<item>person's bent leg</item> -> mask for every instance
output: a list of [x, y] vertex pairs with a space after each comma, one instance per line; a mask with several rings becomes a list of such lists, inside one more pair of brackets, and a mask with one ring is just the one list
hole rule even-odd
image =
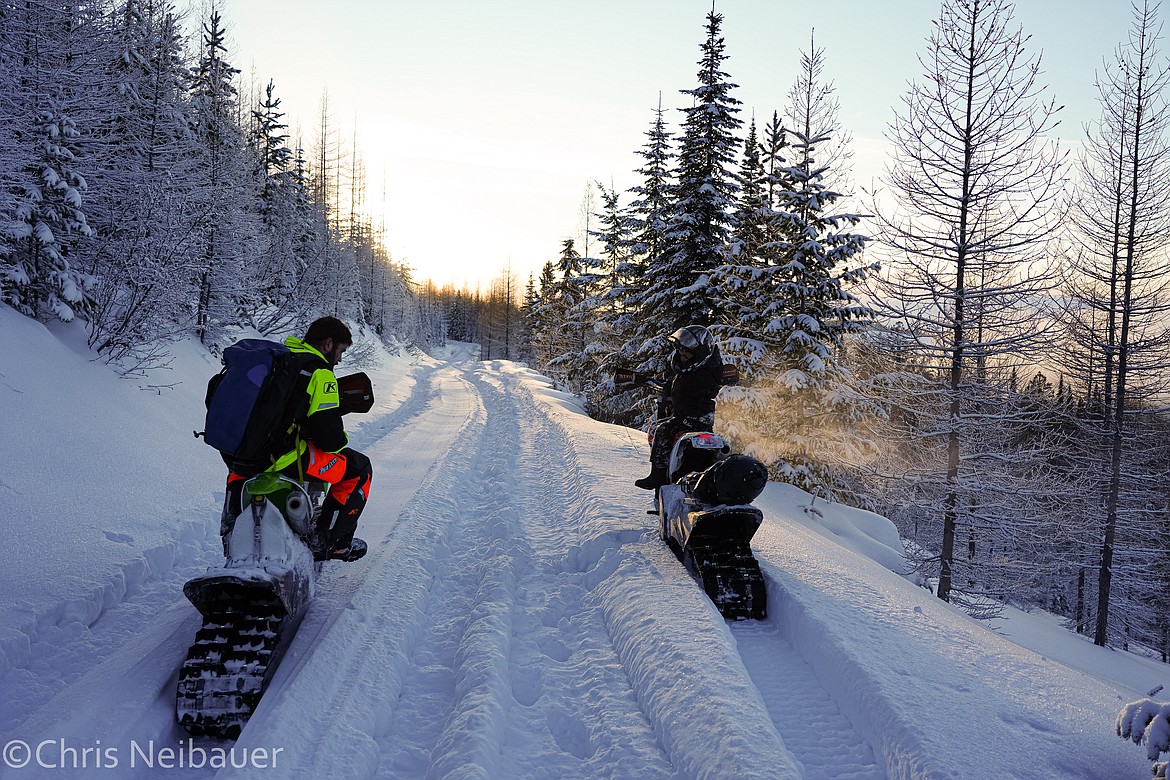
[[635, 481], [635, 486], [643, 489], [654, 490], [669, 482], [668, 465], [670, 451], [679, 428], [680, 420], [671, 417], [663, 420], [656, 429], [651, 450], [651, 473], [646, 477]]
[[311, 446], [307, 474], [330, 483], [331, 487], [323, 504], [318, 524], [318, 535], [324, 543], [326, 557], [350, 561], [360, 558], [367, 552], [365, 542], [354, 537], [360, 516], [367, 500], [372, 474], [371, 462], [363, 453], [347, 448], [338, 453], [324, 453]]

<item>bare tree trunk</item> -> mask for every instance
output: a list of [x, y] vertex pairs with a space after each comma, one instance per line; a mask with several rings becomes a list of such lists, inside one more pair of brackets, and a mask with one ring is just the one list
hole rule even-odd
[[[1057, 226], [1053, 210], [1063, 178], [1063, 154], [1043, 136], [1056, 125], [1057, 106], [1041, 99], [1039, 58], [1025, 53], [1026, 36], [1012, 25], [1012, 8], [1005, 0], [945, 0], [929, 40], [931, 52], [921, 59], [927, 70], [923, 82], [913, 83], [890, 133], [896, 151], [886, 179], [903, 211], [891, 211], [875, 202], [883, 243], [891, 253], [890, 274], [882, 280], [878, 305], [907, 332], [905, 376], [911, 393], [907, 403], [918, 407], [921, 429], [945, 452], [945, 471], [932, 464], [927, 493], [932, 513], [941, 505], [941, 539], [923, 540], [930, 548], [940, 543], [938, 598], [949, 601], [979, 585], [977, 547], [1001, 529], [972, 525], [967, 541], [973, 564], [962, 585], [956, 582], [955, 547], [964, 525], [975, 523], [978, 490], [995, 491], [996, 485], [974, 485], [977, 458], [995, 445], [986, 431], [975, 429], [970, 415], [983, 413], [984, 399], [979, 388], [988, 384], [992, 369], [1032, 362], [1026, 352], [1039, 346], [1045, 334], [1036, 327], [1035, 312], [1019, 302], [1045, 297], [1048, 275], [1043, 266], [1043, 246]], [[923, 365], [938, 366], [923, 394]]]

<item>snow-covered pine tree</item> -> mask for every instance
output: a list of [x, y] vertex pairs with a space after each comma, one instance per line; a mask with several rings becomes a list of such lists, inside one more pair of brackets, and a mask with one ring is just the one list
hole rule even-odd
[[[861, 257], [866, 237], [852, 231], [862, 217], [836, 208], [842, 196], [823, 184], [830, 171], [818, 152], [841, 133], [833, 87], [822, 80], [823, 52], [815, 48], [802, 55], [802, 68], [790, 92], [786, 113], [792, 129], [790, 146], [776, 137], [784, 132], [775, 115], [767, 130], [767, 148], [758, 145], [753, 122], [741, 172], [743, 182], [737, 215], [736, 254], [716, 274], [723, 316], [716, 329], [732, 359], [739, 357], [750, 381], [726, 392], [721, 424], [749, 450], [766, 461], [779, 477], [809, 490], [837, 491], [847, 487], [841, 460], [856, 461], [856, 422], [869, 408], [850, 387], [850, 376], [838, 358], [848, 335], [860, 332], [872, 315], [851, 290], [864, 280], [869, 269]], [[778, 157], [786, 145], [792, 162], [784, 167]]]
[[271, 79], [266, 86], [264, 96], [252, 113], [253, 120], [252, 143], [256, 160], [253, 173], [258, 178], [260, 201], [260, 213], [266, 216], [280, 207], [280, 191], [282, 187], [282, 179], [292, 166], [294, 155], [288, 144], [287, 124], [283, 121], [285, 114], [280, 108], [281, 100], [275, 96], [275, 84]]
[[608, 325], [611, 329], [616, 325], [616, 319], [625, 309], [628, 290], [632, 281], [629, 277], [632, 268], [631, 253], [634, 242], [631, 236], [637, 224], [628, 207], [621, 206], [620, 195], [612, 186], [608, 188], [600, 182], [596, 182], [602, 208], [595, 216], [596, 228], [592, 234], [602, 244], [597, 271], [602, 306]]
[[198, 214], [196, 239], [197, 259], [195, 274], [198, 290], [195, 312], [195, 333], [204, 344], [213, 341], [219, 328], [234, 323], [239, 316], [236, 309], [240, 288], [247, 283], [242, 274], [244, 261], [254, 253], [255, 232], [251, 217], [255, 212], [242, 128], [238, 122], [237, 90], [233, 81], [238, 71], [227, 62], [226, 34], [221, 15], [214, 9], [202, 26], [201, 55], [192, 75], [192, 102], [200, 177], [192, 196]]
[[639, 400], [616, 390], [611, 379], [616, 368], [628, 367], [632, 362], [626, 348], [629, 343], [627, 327], [631, 320], [627, 305], [631, 290], [641, 286], [641, 278], [634, 276], [638, 265], [632, 253], [636, 243], [632, 236], [640, 221], [620, 202], [620, 193], [597, 182], [603, 209], [597, 216], [599, 228], [594, 234], [603, 246], [596, 293], [581, 305], [586, 321], [592, 316], [594, 324], [590, 343], [586, 345], [586, 351], [594, 366], [588, 398], [591, 414], [604, 421], [627, 424], [632, 423], [631, 406]]
[[556, 267], [558, 274], [555, 296], [557, 309], [563, 313], [556, 327], [556, 356], [550, 360], [548, 367], [554, 376], [562, 380], [572, 392], [583, 393], [595, 373], [596, 366], [587, 348], [591, 343], [594, 324], [592, 307], [584, 304], [594, 300], [598, 288], [597, 263], [595, 259], [583, 257], [576, 251], [574, 239], [565, 239]]
[[[673, 181], [670, 174], [673, 166], [672, 138], [666, 128], [660, 99], [650, 128], [645, 134], [647, 141], [637, 153], [645, 162], [635, 171], [643, 180], [628, 191], [633, 197], [629, 206], [632, 222], [630, 257], [618, 273], [624, 284], [619, 289], [619, 314], [614, 326], [623, 338], [620, 357], [641, 371], [663, 376], [666, 366], [660, 322], [652, 318], [643, 302], [650, 285], [649, 269], [662, 263], [667, 244], [666, 234], [671, 221]], [[629, 409], [635, 418], [648, 416], [652, 411], [646, 391], [640, 390], [629, 395], [625, 408]]]
[[782, 151], [787, 145], [786, 132], [774, 112], [769, 147], [759, 143], [754, 116], [745, 143], [739, 175], [740, 190], [734, 217], [735, 230], [726, 264], [715, 270], [714, 277], [721, 315], [715, 330], [722, 344], [724, 361], [738, 365], [746, 381], [765, 371], [765, 346], [760, 334], [768, 323], [760, 321], [759, 301], [775, 295], [776, 291], [768, 288], [778, 263], [778, 253], [785, 244], [778, 232], [782, 224], [777, 209], [779, 193], [790, 189], [787, 170], [783, 165]]
[[589, 220], [594, 227], [589, 234], [595, 239], [593, 246], [601, 246], [600, 258], [584, 257], [580, 259], [581, 269], [575, 278], [564, 282], [573, 286], [573, 298], [579, 299], [566, 313], [566, 324], [581, 335], [581, 347], [577, 356], [563, 355], [556, 364], [578, 378], [580, 386], [577, 390], [585, 396], [587, 412], [596, 417], [610, 419], [607, 401], [613, 395], [612, 373], [616, 366], [623, 364], [620, 354], [624, 338], [618, 330], [618, 321], [622, 314], [627, 281], [624, 275], [629, 272], [628, 256], [631, 244], [630, 234], [634, 223], [627, 210], [621, 206], [618, 191], [596, 182], [602, 209]]
[[721, 311], [720, 323], [715, 327], [723, 344], [724, 359], [737, 365], [748, 382], [758, 373], [766, 373], [766, 350], [759, 334], [767, 323], [759, 321], [761, 313], [755, 308], [759, 301], [773, 296], [776, 290], [756, 289], [761, 284], [766, 288], [779, 263], [779, 252], [791, 244], [780, 232], [787, 226], [778, 210], [781, 194], [792, 188], [790, 173], [785, 157], [788, 146], [787, 133], [777, 111], [765, 127], [764, 142], [759, 141], [753, 119], [745, 146], [740, 170], [741, 190], [734, 218], [735, 229], [728, 263], [717, 270], [715, 276]]
[[823, 385], [836, 362], [834, 353], [844, 346], [845, 337], [862, 329], [873, 313], [851, 291], [877, 267], [862, 260], [866, 237], [850, 230], [863, 219], [859, 214], [836, 209], [843, 195], [824, 186], [827, 179], [847, 180], [847, 172], [830, 168], [820, 149], [836, 148], [835, 159], [839, 164], [849, 160], [837, 139], [842, 132], [832, 84], [822, 81], [823, 51], [813, 47], [812, 51], [802, 54], [801, 70], [789, 94], [787, 113], [790, 123], [792, 164], [775, 188], [777, 225], [773, 237], [780, 245], [768, 249], [777, 253], [780, 281], [777, 298], [790, 302], [790, 312], [774, 309], [765, 313], [767, 340], [783, 345], [785, 384], [794, 388]]
[[535, 336], [532, 326], [534, 316], [540, 302], [539, 292], [535, 275], [530, 273], [526, 283], [520, 311], [523, 323], [519, 348], [519, 360], [531, 365], [536, 365], [535, 342]]
[[4, 130], [7, 143], [18, 147], [11, 161], [21, 166], [11, 171], [5, 189], [16, 193], [5, 219], [0, 220], [0, 249], [5, 250], [0, 271], [0, 293], [27, 316], [72, 320], [77, 313], [85, 314], [92, 303], [89, 291], [95, 279], [74, 261], [94, 235], [82, 203], [87, 186], [82, 159], [82, 134], [76, 122], [84, 107], [86, 65], [82, 60], [89, 50], [87, 39], [96, 20], [95, 9], [60, 0], [7, 6], [4, 37], [12, 73], [11, 108], [5, 112], [15, 119], [14, 126]]
[[774, 202], [771, 196], [775, 188], [762, 160], [762, 148], [757, 131], [756, 121], [753, 114], [745, 141], [739, 174], [740, 189], [733, 219], [735, 227], [730, 246], [730, 261], [738, 265], [758, 268], [769, 264], [763, 257], [765, 245], [770, 243], [769, 233], [774, 213]]
[[280, 98], [275, 96], [275, 83], [270, 80], [251, 115], [252, 119], [248, 142], [252, 158], [252, 176], [261, 230], [257, 256], [248, 266], [249, 283], [242, 293], [242, 314], [260, 333], [289, 328], [304, 314], [306, 307], [300, 284], [306, 263], [298, 251], [305, 230], [305, 205], [308, 197], [303, 172], [303, 161], [289, 144], [289, 137]]
[[[1011, 5], [1005, 0], [945, 0], [931, 36], [922, 79], [913, 83], [888, 133], [895, 150], [886, 178], [892, 201], [874, 204], [892, 270], [879, 284], [878, 303], [890, 321], [903, 323], [911, 364], [906, 366], [905, 408], [895, 408], [892, 420], [916, 422], [900, 432], [914, 432], [920, 450], [944, 448], [946, 468], [923, 474], [916, 484], [924, 509], [917, 521], [939, 520], [939, 535], [922, 546], [937, 550], [938, 597], [952, 601], [972, 579], [957, 548], [976, 526], [980, 486], [972, 469], [977, 460], [994, 463], [995, 447], [988, 442], [989, 427], [1000, 423], [995, 402], [1016, 365], [1033, 364], [1045, 329], [1038, 326], [1037, 305], [1049, 287], [1043, 261], [1045, 245], [1057, 224], [1055, 204], [1063, 182], [1063, 155], [1043, 137], [1055, 125], [1057, 108], [1040, 100], [1039, 59], [1025, 52], [1026, 36], [1012, 24]], [[889, 430], [883, 439], [892, 446], [900, 431]]]
[[649, 268], [649, 286], [635, 300], [645, 319], [642, 332], [650, 336], [640, 351], [665, 352], [665, 337], [685, 324], [711, 325], [714, 315], [710, 273], [725, 264], [738, 185], [735, 173], [736, 158], [740, 143], [735, 134], [742, 122], [738, 117], [740, 101], [730, 94], [736, 87], [722, 67], [727, 57], [720, 30], [723, 17], [713, 11], [707, 14], [706, 38], [701, 46], [697, 88], [681, 91], [693, 99], [692, 105], [681, 109], [685, 116], [676, 162], [675, 183], [671, 190], [672, 207], [661, 254]]
[[559, 353], [557, 349], [558, 330], [564, 318], [564, 312], [557, 293], [556, 265], [551, 261], [547, 261], [542, 268], [535, 302], [529, 308], [526, 317], [533, 341], [534, 365], [541, 370], [546, 370], [549, 364]]
[[[10, 8], [0, 5], [0, 215], [7, 217], [15, 213], [19, 194], [18, 177], [30, 162], [30, 150], [16, 140], [28, 134], [28, 118], [23, 109], [23, 103], [18, 97], [23, 72], [21, 53], [26, 24], [23, 19], [23, 9]], [[0, 230], [0, 302], [15, 304], [16, 279], [25, 277], [23, 270], [17, 271], [15, 263], [9, 260], [13, 236], [6, 230]]]
[[824, 48], [816, 46], [814, 33], [810, 32], [809, 48], [801, 53], [801, 66], [799, 74], [788, 94], [788, 117], [796, 131], [804, 128], [806, 136], [815, 137], [818, 128], [833, 128], [833, 132], [821, 138], [815, 145], [817, 162], [822, 171], [820, 182], [824, 189], [838, 193], [839, 198], [849, 199], [852, 195], [851, 184], [852, 136], [848, 129], [840, 125], [838, 118], [840, 111], [835, 85], [822, 77], [826, 59]]

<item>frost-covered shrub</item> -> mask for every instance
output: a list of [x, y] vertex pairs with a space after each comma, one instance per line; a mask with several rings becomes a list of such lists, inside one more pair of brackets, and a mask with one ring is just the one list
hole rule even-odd
[[1146, 698], [1126, 704], [1119, 713], [1116, 722], [1116, 732], [1120, 738], [1132, 740], [1137, 745], [1145, 744], [1148, 758], [1154, 762], [1153, 770], [1155, 778], [1167, 778], [1167, 769], [1170, 762], [1158, 760], [1163, 753], [1170, 752], [1170, 703], [1162, 703]]

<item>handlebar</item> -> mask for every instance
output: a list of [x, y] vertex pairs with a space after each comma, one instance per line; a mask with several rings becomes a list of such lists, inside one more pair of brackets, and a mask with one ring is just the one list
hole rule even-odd
[[625, 385], [636, 387], [641, 386], [649, 386], [660, 390], [666, 388], [666, 383], [658, 378], [638, 372], [623, 369], [615, 371], [614, 378], [615, 384], [620, 386]]

